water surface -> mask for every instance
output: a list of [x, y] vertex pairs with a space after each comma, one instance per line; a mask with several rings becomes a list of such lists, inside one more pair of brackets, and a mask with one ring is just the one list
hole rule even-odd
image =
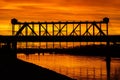
[[[101, 57], [87, 56], [70, 55], [68, 54], [51, 54], [45, 53], [44, 55], [40, 54], [41, 55], [37, 54], [31, 54], [27, 55], [23, 54], [18, 54], [17, 56], [18, 58], [28, 62], [34, 63], [35, 64], [49, 69], [61, 74], [63, 74], [72, 78], [79, 80], [106, 80], [106, 66], [105, 57]], [[111, 79], [119, 78], [120, 74], [120, 58], [112, 58], [111, 65]]]

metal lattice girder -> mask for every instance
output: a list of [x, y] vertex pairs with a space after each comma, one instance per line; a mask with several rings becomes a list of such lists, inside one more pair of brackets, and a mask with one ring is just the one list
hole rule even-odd
[[93, 25], [95, 25], [97, 29], [98, 29], [101, 34], [103, 34], [103, 36], [107, 36], [99, 27], [96, 23], [93, 23]]
[[[89, 30], [92, 26], [94, 27], [92, 23], [86, 30], [84, 34], [83, 32], [83, 36], [86, 36], [84, 35], [88, 34], [91, 36], [90, 32], [89, 34]], [[94, 36], [94, 33], [93, 34]]]
[[[103, 21], [86, 21], [70, 22], [66, 21], [68, 22], [19, 22], [15, 19], [11, 19], [13, 20], [11, 21], [13, 26], [12, 27], [12, 34], [17, 36], [21, 34], [24, 35], [28, 35], [28, 29], [27, 31], [28, 27], [31, 31], [33, 35], [38, 36], [99, 36], [97, 35], [101, 36], [105, 36], [108, 35], [108, 24], [109, 20], [108, 18], [104, 18]], [[39, 31], [39, 35], [34, 28], [35, 26], [33, 25], [38, 25], [39, 29], [38, 29]], [[22, 26], [17, 30], [15, 30], [16, 25], [24, 25]], [[105, 31], [102, 30], [102, 26], [101, 25], [103, 24], [105, 24], [105, 29], [106, 27]], [[52, 32], [49, 31], [50, 26], [48, 25], [52, 25]], [[25, 29], [26, 29], [26, 33], [24, 34], [21, 32]], [[83, 30], [82, 32], [83, 28], [85, 28], [85, 29], [84, 33]], [[72, 29], [70, 33], [69, 29]], [[85, 24], [85, 26], [81, 26], [84, 24]], [[30, 26], [31, 24], [32, 26], [32, 27]], [[100, 26], [98, 25], [99, 24], [100, 24]], [[93, 28], [92, 30], [90, 29]], [[79, 27], [79, 31], [78, 29]], [[97, 32], [96, 30], [97, 28]], [[64, 29], [65, 28], [67, 29]], [[98, 33], [95, 33], [96, 32]]]
[[[26, 23], [19, 29], [19, 30], [16, 34], [15, 36], [19, 36], [19, 34], [22, 34], [23, 29], [27, 28], [28, 27], [32, 32], [33, 33], [37, 36], [37, 35], [33, 29]], [[26, 31], [26, 33], [27, 33], [27, 32]]]
[[60, 34], [65, 35], [62, 33], [63, 29], [67, 24], [64, 24], [62, 27], [59, 23], [59, 29], [57, 26], [58, 31], [56, 35], [54, 36], [62, 35]]
[[76, 29], [77, 29], [79, 25], [80, 27], [80, 24], [76, 24], [78, 25], [74, 28], [73, 29], [71, 33], [69, 34], [70, 36], [75, 33], [78, 37], [78, 34], [76, 33]]
[[[43, 36], [47, 36], [47, 35], [51, 36], [47, 29], [47, 23], [46, 26], [44, 26], [41, 24], [40, 23], [40, 27], [44, 29], [43, 33], [44, 31]], [[42, 31], [43, 30], [39, 31], [42, 32]]]
[[[92, 22], [90, 26], [87, 26], [86, 30], [83, 35], [84, 36], [98, 36], [98, 34], [99, 32], [100, 36], [107, 36], [106, 32], [105, 34], [104, 32], [101, 28], [101, 26], [99, 26], [95, 23], [97, 22], [93, 22], [93, 24]], [[92, 33], [93, 31], [93, 34], [92, 34], [89, 32], [92, 27], [93, 29]], [[98, 31], [98, 33], [95, 34], [95, 27]], [[106, 31], [107, 31], [107, 30], [106, 29]]]

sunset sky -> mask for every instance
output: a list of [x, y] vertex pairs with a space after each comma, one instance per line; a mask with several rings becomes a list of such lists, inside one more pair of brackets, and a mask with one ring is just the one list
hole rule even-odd
[[56, 21], [82, 21], [91, 20], [89, 21], [97, 20], [101, 20], [105, 17], [109, 17], [110, 18], [109, 29], [109, 34], [120, 34], [120, 1], [118, 0], [0, 0], [0, 35], [6, 34], [10, 34], [11, 32], [11, 23], [10, 23], [12, 18], [15, 18], [19, 20], [20, 21]]

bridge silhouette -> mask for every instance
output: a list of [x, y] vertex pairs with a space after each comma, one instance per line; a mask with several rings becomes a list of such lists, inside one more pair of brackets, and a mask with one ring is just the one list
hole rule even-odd
[[[71, 21], [62, 22], [58, 21], [60, 22], [20, 22], [16, 19], [15, 18], [11, 20], [12, 26], [12, 35], [10, 36], [0, 36], [0, 51], [3, 51], [3, 55], [2, 53], [1, 56], [0, 61], [2, 61], [5, 63], [14, 63], [15, 65], [16, 55], [18, 53], [25, 53], [27, 52], [28, 54], [32, 52], [33, 53], [55, 52], [71, 52], [71, 48], [73, 53], [75, 51], [81, 52], [82, 50], [83, 52], [86, 51], [90, 52], [92, 48], [92, 50], [94, 50], [96, 49], [96, 51], [99, 49], [99, 51], [106, 50], [106, 49], [111, 51], [111, 49], [119, 50], [118, 51], [119, 54], [120, 46], [120, 35], [109, 35], [108, 32], [109, 32], [108, 29], [109, 18], [106, 17], [102, 19], [104, 20], [98, 21], [77, 21], [69, 22]], [[110, 80], [110, 66], [111, 56], [109, 53], [105, 53], [106, 57], [107, 75], [107, 79]], [[68, 42], [72, 42], [72, 48], [70, 47], [69, 46]], [[62, 43], [64, 43], [67, 45], [63, 47], [62, 44]], [[59, 43], [59, 46], [56, 47], [56, 43]], [[95, 46], [88, 47], [89, 45], [90, 42], [90, 45], [94, 45]], [[48, 47], [51, 45], [48, 43], [52, 43], [52, 47]], [[75, 44], [75, 42], [77, 42], [77, 48]], [[7, 61], [5, 62], [3, 61], [7, 58]], [[45, 43], [45, 45], [44, 46], [41, 44]], [[81, 44], [85, 42], [87, 44]], [[102, 46], [102, 48], [100, 48], [98, 46]], [[115, 53], [112, 55], [116, 55]], [[84, 47], [81, 46], [85, 45], [84, 46]], [[23, 47], [22, 45], [23, 43]], [[118, 53], [117, 55], [119, 55]], [[9, 54], [10, 53], [12, 54]]]
[[[71, 49], [68, 43], [73, 41], [72, 48], [76, 47], [75, 45], [74, 47], [74, 42], [79, 42], [79, 45], [76, 46], [80, 47], [83, 42], [85, 42], [87, 43], [83, 45], [88, 45], [89, 42], [92, 42], [91, 45], [95, 45], [96, 41], [97, 43], [97, 45], [101, 45], [102, 41], [103, 42], [105, 46], [114, 45], [120, 46], [119, 45], [120, 39], [120, 35], [108, 35], [108, 28], [109, 18], [106, 17], [102, 19], [104, 20], [98, 21], [72, 21], [60, 22], [62, 21], [56, 22], [20, 22], [16, 19], [14, 17], [11, 21], [12, 25], [12, 35], [10, 36], [0, 36], [1, 48], [4, 46], [10, 47], [12, 49], [17, 51], [17, 53], [26, 52], [54, 52], [59, 51], [59, 52], [64, 49], [68, 50]], [[62, 45], [63, 41], [66, 45], [67, 46], [62, 47]], [[56, 48], [56, 43], [59, 43], [59, 46], [57, 47]], [[42, 44], [42, 43], [44, 42], [45, 43], [44, 48]], [[53, 47], [48, 47], [50, 46], [50, 41], [52, 46]], [[24, 45], [21, 47], [22, 43]], [[31, 45], [31, 49], [30, 47]]]

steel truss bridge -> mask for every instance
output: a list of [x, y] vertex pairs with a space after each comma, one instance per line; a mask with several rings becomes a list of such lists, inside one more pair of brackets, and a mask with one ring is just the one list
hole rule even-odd
[[120, 36], [118, 35], [108, 35], [108, 28], [109, 18], [106, 17], [102, 19], [104, 20], [98, 21], [77, 21], [69, 22], [71, 21], [62, 22], [58, 21], [60, 22], [20, 22], [16, 19], [15, 18], [11, 20], [12, 26], [12, 35], [10, 36], [0, 36], [1, 47], [3, 46], [1, 45], [6, 45], [13, 49], [15, 49], [19, 52], [26, 50], [28, 50], [27, 51], [32, 49], [36, 51], [53, 51], [56, 49], [70, 49], [71, 46], [69, 46], [72, 42], [72, 47], [79, 46], [79, 48], [82, 44], [85, 45], [95, 45], [95, 44], [99, 45], [103, 44], [107, 46], [110, 45], [119, 45], [120, 40]]

